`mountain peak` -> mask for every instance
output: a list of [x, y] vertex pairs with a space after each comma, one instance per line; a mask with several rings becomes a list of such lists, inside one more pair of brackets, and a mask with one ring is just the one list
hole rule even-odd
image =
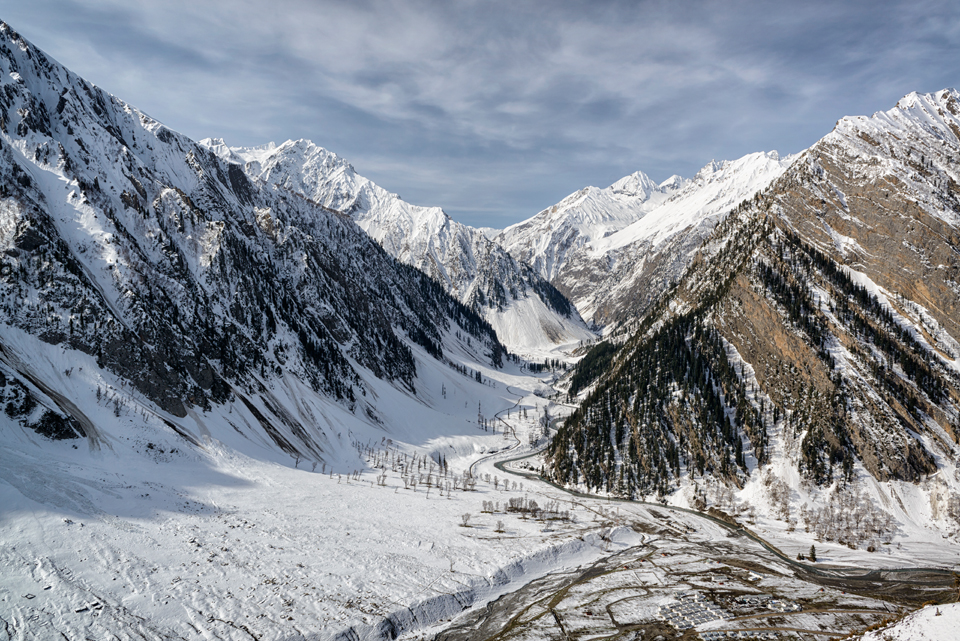
[[609, 187], [614, 193], [643, 198], [644, 199], [649, 198], [651, 194], [660, 191], [660, 186], [640, 170], [615, 182]]
[[720, 171], [723, 167], [726, 161], [711, 160], [711, 161], [702, 167], [694, 176], [694, 180], [700, 179], [704, 179]]
[[[946, 88], [933, 93], [911, 92], [900, 99], [892, 109], [876, 112], [870, 116], [846, 116], [838, 121], [833, 130], [824, 140], [836, 142], [838, 138], [858, 138], [866, 142], [893, 132], [897, 137], [895, 140], [901, 140], [905, 137], [922, 138], [930, 131], [939, 130], [941, 136], [955, 137], [960, 139], [960, 93], [954, 88]], [[890, 143], [899, 146], [899, 141]]]
[[675, 174], [659, 184], [658, 186], [661, 191], [672, 191], [680, 188], [686, 180], [684, 178], [676, 174]]
[[945, 88], [932, 93], [923, 93], [915, 91], [907, 94], [897, 102], [895, 109], [908, 109], [925, 104], [941, 104], [946, 101], [960, 99], [960, 94], [955, 88]]

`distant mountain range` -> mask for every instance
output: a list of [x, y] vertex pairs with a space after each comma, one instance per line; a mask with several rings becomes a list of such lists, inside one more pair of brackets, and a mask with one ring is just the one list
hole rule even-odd
[[423, 207], [410, 204], [359, 175], [350, 164], [335, 154], [304, 140], [290, 141], [278, 146], [272, 144], [257, 148], [230, 148], [221, 140], [200, 141], [228, 162], [241, 167], [256, 183], [274, 186], [300, 195], [330, 210], [349, 216], [390, 254], [402, 262], [414, 266], [442, 284], [449, 293], [467, 306], [478, 311], [493, 326], [502, 342], [513, 352], [547, 352], [560, 345], [592, 339], [594, 335], [585, 325], [576, 310], [554, 286], [476, 229], [454, 221], [440, 207]]
[[742, 201], [752, 196], [776, 178], [790, 165], [791, 158], [781, 159], [775, 152], [751, 154], [735, 161], [711, 162], [689, 180], [674, 176], [659, 185], [639, 171], [604, 189], [586, 187], [528, 220], [504, 229], [495, 239], [516, 257], [530, 264], [570, 299], [585, 318], [610, 331], [612, 326], [638, 317], [683, 273], [697, 249], [718, 222]]

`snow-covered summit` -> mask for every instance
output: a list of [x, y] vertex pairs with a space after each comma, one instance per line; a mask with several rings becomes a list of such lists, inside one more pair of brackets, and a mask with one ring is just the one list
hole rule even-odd
[[960, 92], [952, 88], [948, 88], [932, 93], [923, 93], [913, 92], [905, 96], [890, 110], [877, 112], [870, 116], [848, 116], [839, 120], [833, 131], [823, 139], [827, 142], [835, 142], [854, 135], [869, 143], [861, 134], [878, 134], [888, 137], [892, 132], [899, 140], [930, 135], [936, 138], [949, 140], [960, 135], [957, 130], [960, 125]]
[[[956, 159], [949, 155], [949, 150], [960, 138], [960, 92], [951, 87], [932, 93], [911, 93], [905, 96], [890, 110], [877, 112], [870, 116], [848, 116], [838, 121], [835, 127], [815, 148], [827, 153], [832, 149], [842, 150], [844, 157], [859, 158], [858, 172], [873, 181], [891, 175], [909, 185], [914, 197], [930, 214], [948, 224], [955, 225], [960, 223], [960, 217], [953, 206], [942, 206], [936, 193], [940, 184], [956, 183], [960, 176], [956, 169]], [[934, 182], [928, 180], [933, 170], [941, 176]]]
[[887, 131], [906, 130], [922, 127], [929, 131], [949, 127], [949, 122], [957, 122], [957, 101], [960, 101], [960, 92], [953, 88], [946, 88], [937, 92], [929, 93], [911, 92], [900, 99], [891, 110], [875, 112], [871, 117], [863, 116], [845, 117], [839, 121], [837, 129], [841, 129], [846, 124], [868, 121], [872, 122], [874, 127], [880, 127]]
[[752, 153], [734, 161], [711, 161], [659, 205], [636, 222], [616, 233], [593, 243], [591, 248], [594, 256], [618, 249], [639, 241], [649, 241], [655, 246], [677, 233], [704, 221], [727, 212], [745, 199], [766, 187], [786, 169], [794, 157], [781, 158], [777, 151]]
[[[603, 325], [619, 315], [624, 305], [635, 306], [637, 289], [648, 289], [654, 279], [663, 286], [678, 277], [691, 253], [718, 221], [741, 202], [767, 186], [784, 172], [795, 157], [783, 157], [773, 151], [753, 153], [732, 161], [711, 161], [689, 180], [674, 175], [658, 185], [640, 171], [627, 176], [605, 189], [585, 187], [528, 220], [505, 229], [496, 239], [517, 257], [528, 262], [569, 297], [584, 317]], [[659, 285], [643, 296], [647, 298], [659, 291]]]
[[685, 181], [684, 177], [675, 174], [659, 184], [658, 187], [663, 191], [674, 191], [682, 187]]
[[246, 173], [256, 179], [299, 194], [330, 209], [346, 213], [360, 202], [375, 202], [399, 200], [398, 196], [380, 188], [365, 178], [358, 175], [351, 164], [336, 154], [305, 139], [289, 140], [279, 145], [272, 142], [254, 147], [229, 147], [220, 139], [207, 139], [200, 142], [226, 161], [243, 165]]
[[508, 227], [496, 237], [497, 241], [515, 256], [533, 266], [540, 275], [554, 283], [568, 259], [593, 241], [611, 235], [638, 220], [666, 199], [676, 188], [679, 182], [658, 185], [642, 172], [637, 172], [619, 180], [607, 188], [586, 187], [568, 196], [555, 205], [540, 212], [532, 218]]
[[647, 199], [655, 192], [660, 192], [664, 189], [642, 172], [638, 171], [617, 181], [610, 186], [610, 189], [619, 194]]

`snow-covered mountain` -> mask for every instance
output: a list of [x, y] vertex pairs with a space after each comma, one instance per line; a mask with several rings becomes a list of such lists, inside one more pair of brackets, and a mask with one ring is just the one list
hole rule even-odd
[[544, 278], [554, 281], [560, 278], [568, 261], [596, 241], [615, 233], [635, 222], [654, 209], [682, 185], [682, 179], [677, 175], [659, 186], [641, 171], [621, 179], [606, 189], [586, 187], [568, 196], [555, 205], [542, 211], [534, 217], [506, 228], [496, 238], [510, 253], [533, 266]]
[[886, 113], [842, 119], [831, 133], [802, 154], [761, 192], [723, 218], [695, 251], [676, 287], [658, 298], [623, 345], [601, 344], [585, 357], [572, 380], [573, 391], [584, 391], [583, 403], [565, 424], [550, 446], [555, 480], [632, 496], [675, 495], [695, 506], [717, 501], [726, 510], [739, 510], [732, 494], [722, 500], [705, 492], [721, 478], [742, 490], [739, 496], [791, 528], [801, 519], [822, 538], [876, 549], [893, 532], [889, 522], [935, 529], [955, 538], [960, 529], [960, 279], [960, 92], [948, 89], [932, 94], [911, 94]]
[[481, 312], [494, 328], [502, 342], [512, 351], [522, 353], [542, 353], [559, 345], [593, 338], [576, 310], [551, 284], [489, 239], [480, 231], [452, 220], [441, 208], [411, 205], [358, 174], [350, 164], [335, 154], [306, 140], [289, 141], [279, 146], [271, 144], [255, 148], [229, 148], [221, 139], [201, 141], [226, 160], [242, 167], [247, 174], [262, 184], [273, 185], [300, 195], [330, 210], [348, 215], [388, 252], [402, 262], [416, 267], [444, 285], [448, 292], [466, 305]]
[[711, 162], [689, 180], [675, 176], [658, 185], [640, 172], [627, 176], [604, 190], [589, 186], [528, 220], [505, 229], [496, 239], [511, 253], [534, 266], [573, 302], [584, 318], [604, 326], [637, 318], [683, 273], [698, 246], [718, 222], [738, 204], [766, 187], [788, 167], [792, 159], [773, 152], [751, 154], [734, 161]]
[[[110, 392], [118, 413], [125, 403], [145, 407], [191, 441], [201, 443], [207, 431], [198, 417], [215, 406], [238, 414], [255, 440], [265, 439], [284, 453], [332, 463], [338, 458], [329, 432], [304, 397], [322, 405], [330, 401], [372, 421], [382, 421], [383, 410], [371, 396], [371, 378], [383, 380], [410, 394], [418, 393], [418, 358], [445, 362], [445, 350], [469, 339], [479, 364], [502, 365], [502, 347], [489, 324], [422, 273], [393, 259], [349, 218], [267, 182], [255, 183], [238, 167], [69, 72], [3, 25], [0, 29], [0, 131], [0, 173], [6, 177], [0, 189], [0, 354], [8, 416], [39, 432], [54, 436], [85, 435], [93, 447], [108, 438], [81, 410], [81, 394], [102, 394], [105, 385], [124, 387]], [[44, 356], [54, 345], [88, 364], [83, 373], [60, 369]]]
[[683, 183], [677, 176], [659, 186], [641, 172], [637, 172], [604, 189], [589, 186], [568, 196], [560, 202], [529, 219], [506, 228], [496, 238], [512, 254], [530, 264], [546, 279], [554, 281], [559, 278], [567, 262], [593, 242], [607, 237], [630, 225], [654, 209]]

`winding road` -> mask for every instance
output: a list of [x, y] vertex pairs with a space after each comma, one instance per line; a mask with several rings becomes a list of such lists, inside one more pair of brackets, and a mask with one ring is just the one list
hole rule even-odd
[[[922, 573], [940, 576], [953, 581], [954, 572], [948, 569], [923, 567], [909, 568], [882, 568], [872, 569], [860, 574], [850, 574], [861, 570], [850, 568], [817, 567], [792, 558], [752, 531], [738, 524], [734, 524], [704, 512], [681, 507], [581, 492], [564, 487], [536, 473], [524, 472], [508, 469], [506, 465], [539, 455], [547, 448], [544, 446], [536, 451], [512, 458], [494, 461], [494, 467], [504, 473], [527, 479], [542, 482], [573, 497], [653, 507], [662, 510], [681, 512], [699, 517], [721, 526], [737, 534], [741, 534], [751, 539], [782, 561], [803, 572], [825, 579], [838, 579], [846, 581], [867, 582], [885, 582], [884, 574]], [[518, 448], [521, 444], [514, 427], [509, 425], [517, 442], [512, 448], [493, 453], [475, 461], [470, 467], [472, 475], [475, 465], [500, 457]], [[507, 424], [500, 416], [501, 412], [497, 414], [497, 418]], [[513, 407], [520, 403], [521, 397]], [[554, 424], [561, 419], [554, 419]]]

